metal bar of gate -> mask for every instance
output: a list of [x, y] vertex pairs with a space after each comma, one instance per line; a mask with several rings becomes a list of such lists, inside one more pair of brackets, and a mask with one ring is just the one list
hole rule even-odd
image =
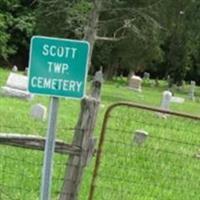
[[114, 108], [122, 106], [131, 107], [155, 112], [160, 113], [172, 115], [182, 117], [200, 121], [200, 117], [198, 116], [191, 115], [186, 113], [177, 112], [161, 109], [154, 107], [144, 105], [140, 104], [133, 103], [127, 102], [118, 102], [109, 106], [105, 113], [101, 131], [100, 136], [98, 147], [95, 164], [93, 175], [90, 187], [90, 191], [88, 200], [93, 200], [95, 189], [95, 184], [99, 169], [101, 157], [102, 155], [102, 150], [104, 142], [107, 125], [110, 114]]

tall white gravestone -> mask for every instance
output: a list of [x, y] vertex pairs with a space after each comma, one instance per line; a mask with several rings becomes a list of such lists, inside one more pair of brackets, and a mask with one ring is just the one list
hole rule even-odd
[[172, 97], [172, 93], [171, 92], [167, 90], [168, 91], [164, 91], [162, 96], [161, 107], [160, 105], [161, 109], [168, 110], [169, 110], [170, 102]]
[[146, 72], [144, 72], [143, 79], [145, 80], [149, 80], [150, 78], [150, 73]]
[[190, 100], [194, 100], [195, 98], [195, 90], [196, 82], [195, 81], [191, 81], [190, 89], [189, 94], [189, 98]]
[[[167, 110], [168, 112], [170, 104], [172, 98], [172, 94], [171, 92], [167, 90], [168, 91], [164, 91], [162, 95], [162, 98], [160, 108], [164, 110]], [[160, 117], [167, 118], [167, 114], [162, 113], [158, 113], [156, 114]]]

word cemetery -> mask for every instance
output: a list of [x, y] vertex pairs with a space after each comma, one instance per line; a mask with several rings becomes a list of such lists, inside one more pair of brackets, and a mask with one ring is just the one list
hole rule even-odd
[[31, 80], [31, 86], [34, 88], [49, 89], [54, 90], [67, 91], [80, 92], [81, 88], [81, 87], [83, 84], [83, 82], [75, 81], [71, 80], [55, 79], [47, 78], [43, 77], [39, 77], [33, 76]]

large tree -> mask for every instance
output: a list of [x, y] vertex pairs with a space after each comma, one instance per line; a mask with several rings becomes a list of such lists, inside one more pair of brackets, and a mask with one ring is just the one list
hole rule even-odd
[[32, 5], [32, 1], [18, 0], [1, 0], [0, 3], [0, 54], [1, 62], [5, 62], [9, 65], [13, 63], [21, 65], [22, 68], [26, 66], [28, 57], [29, 40], [33, 33], [34, 27], [34, 20], [35, 22], [34, 13], [34, 6]]
[[[164, 64], [166, 68], [166, 73], [170, 75], [171, 79], [171, 84], [181, 85], [183, 81], [191, 67], [191, 58], [196, 48], [194, 44], [192, 37], [195, 38], [198, 36], [197, 31], [194, 31], [197, 26], [199, 29], [199, 24], [196, 17], [194, 17], [194, 13], [197, 8], [199, 10], [197, 5], [197, 1], [193, 0], [177, 0], [179, 1], [167, 0], [160, 8], [161, 12], [159, 14], [162, 23], [165, 28], [163, 35], [163, 43], [162, 47], [165, 55], [165, 60]], [[171, 11], [169, 16], [168, 11]]]
[[[94, 22], [96, 22], [96, 29], [93, 33], [93, 44], [96, 39], [96, 45], [95, 54], [93, 57], [93, 64], [100, 63], [105, 66], [108, 79], [111, 78], [116, 72], [119, 68], [123, 68], [137, 71], [142, 70], [141, 68], [145, 66], [147, 62], [150, 62], [155, 59], [160, 59], [162, 54], [159, 47], [159, 34], [161, 27], [155, 18], [153, 11], [157, 1], [133, 1], [123, 0], [121, 1], [113, 0], [111, 1], [101, 1], [101, 6], [94, 6], [97, 12], [99, 12], [99, 17], [97, 21], [95, 18]], [[102, 55], [104, 59], [100, 59], [99, 53]], [[101, 10], [97, 10], [98, 7]]]
[[[57, 1], [42, 0], [39, 4], [37, 18], [37, 26], [39, 33], [46, 35], [53, 36], [75, 38], [83, 38], [89, 42], [91, 47], [90, 58], [91, 58], [93, 47], [96, 41], [101, 41], [100, 46], [105, 48], [109, 46], [107, 54], [102, 57], [107, 57], [108, 64], [114, 66], [114, 64], [121, 60], [128, 68], [127, 62], [133, 62], [132, 67], [137, 66], [146, 62], [147, 58], [141, 58], [141, 56], [148, 55], [146, 53], [149, 47], [149, 55], [159, 55], [151, 52], [156, 52], [158, 49], [156, 38], [154, 35], [159, 27], [157, 23], [148, 11], [158, 0], [143, 1], [117, 0], [92, 0], [91, 2], [87, 0], [74, 1], [70, 1], [55, 0]], [[125, 51], [122, 50], [125, 43], [129, 43], [130, 39], [132, 47]], [[115, 50], [117, 59], [112, 59], [111, 53], [113, 54]], [[139, 48], [144, 48], [140, 49], [141, 53], [136, 54]], [[122, 42], [120, 47], [119, 42]], [[101, 63], [106, 64], [105, 61]], [[99, 52], [96, 53], [103, 55]], [[130, 56], [134, 54], [136, 56]], [[109, 42], [109, 44], [105, 43]]]
[[83, 38], [85, 24], [86, 24], [88, 13], [90, 8], [90, 4], [87, 0], [72, 1], [54, 0], [56, 1], [48, 0], [40, 0], [39, 3], [36, 14], [36, 32], [41, 35], [58, 37], [67, 38], [74, 38], [79, 39]]
[[189, 16], [187, 22], [187, 37], [189, 38], [188, 45], [187, 49], [188, 48], [190, 60], [190, 64], [186, 78], [189, 80], [195, 80], [199, 85], [200, 83], [200, 40], [200, 31], [199, 33], [200, 27], [200, 1], [197, 1], [193, 0], [191, 5], [187, 11], [189, 14]]

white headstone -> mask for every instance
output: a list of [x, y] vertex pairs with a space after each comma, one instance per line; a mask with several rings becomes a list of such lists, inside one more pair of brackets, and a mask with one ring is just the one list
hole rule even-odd
[[36, 119], [43, 120], [43, 121], [46, 120], [47, 114], [47, 109], [44, 105], [40, 104], [38, 104], [34, 105], [31, 109], [31, 116]]
[[14, 88], [17, 89], [26, 91], [27, 89], [28, 84], [28, 80], [27, 76], [26, 76], [19, 74], [13, 73], [11, 72], [7, 80], [6, 85], [8, 87]]
[[148, 136], [149, 135], [146, 131], [142, 130], [136, 130], [134, 134], [134, 136], [133, 140], [135, 144], [140, 145], [144, 143]]
[[172, 95], [171, 102], [172, 102], [181, 104], [185, 102], [185, 99], [181, 97], [173, 97]]
[[3, 95], [11, 97], [16, 97], [21, 99], [32, 100], [34, 96], [28, 92], [26, 91], [12, 88], [10, 87], [4, 86], [2, 87], [1, 88], [0, 93]]
[[130, 78], [129, 83], [129, 88], [136, 90], [136, 91], [141, 92], [142, 88], [141, 90], [142, 79], [138, 76], [134, 75]]
[[161, 105], [160, 107], [165, 110], [169, 110], [170, 102], [172, 97], [172, 93], [171, 92], [167, 90], [168, 91], [164, 91], [163, 94], [162, 98]]
[[102, 83], [104, 79], [103, 78], [103, 73], [101, 69], [95, 73], [94, 80], [95, 81]]
[[24, 71], [24, 75], [27, 75], [28, 73], [28, 67], [26, 67]]
[[194, 100], [195, 99], [195, 95], [193, 94], [195, 94], [195, 90], [196, 82], [195, 81], [191, 81], [191, 84], [189, 94], [189, 99]]
[[11, 72], [8, 78], [5, 86], [1, 87], [1, 94], [6, 96], [17, 97], [23, 99], [31, 100], [33, 97], [34, 96], [27, 91], [28, 80], [27, 76], [26, 76], [19, 74], [13, 73]]
[[150, 73], [146, 72], [144, 72], [143, 79], [145, 80], [149, 80], [150, 78]]
[[[172, 94], [171, 92], [167, 90], [168, 91], [164, 91], [162, 97], [160, 108], [164, 110], [169, 110], [170, 103], [172, 98]], [[167, 118], [168, 115], [160, 112], [156, 114], [158, 115], [157, 116], [164, 118]]]
[[18, 70], [17, 66], [15, 64], [12, 69], [13, 72], [17, 72]]

